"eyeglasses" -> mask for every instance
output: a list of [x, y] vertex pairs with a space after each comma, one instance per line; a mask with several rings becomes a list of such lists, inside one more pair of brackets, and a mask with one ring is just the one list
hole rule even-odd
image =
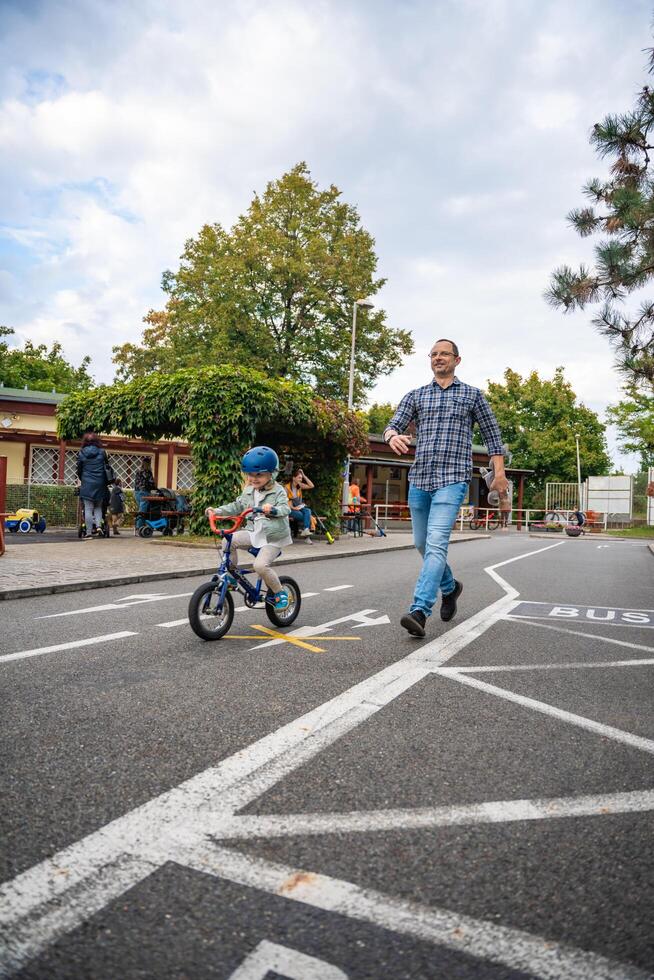
[[437, 352], [431, 352], [429, 356], [431, 358], [429, 359], [439, 356], [456, 357], [457, 355], [452, 352], [445, 352], [439, 351]]

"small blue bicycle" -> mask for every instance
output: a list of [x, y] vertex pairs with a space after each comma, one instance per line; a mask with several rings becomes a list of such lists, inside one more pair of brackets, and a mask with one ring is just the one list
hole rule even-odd
[[[280, 576], [281, 583], [288, 596], [288, 605], [282, 609], [274, 607], [269, 600], [273, 594], [264, 587], [260, 577], [253, 586], [248, 577], [250, 571], [236, 568], [231, 562], [231, 537], [242, 525], [249, 513], [261, 513], [260, 508], [250, 508], [235, 517], [208, 516], [211, 530], [220, 539], [224, 539], [226, 544], [219, 567], [210, 582], [205, 583], [197, 588], [190, 599], [188, 612], [190, 624], [195, 633], [204, 640], [217, 640], [224, 636], [232, 625], [234, 614], [234, 601], [231, 592], [240, 592], [246, 606], [253, 608], [262, 602], [269, 620], [278, 627], [290, 626], [297, 619], [301, 606], [301, 594], [299, 584], [290, 576]], [[232, 526], [226, 529], [217, 528], [217, 521], [232, 521]], [[255, 556], [260, 552], [258, 548], [252, 547], [247, 550]]]

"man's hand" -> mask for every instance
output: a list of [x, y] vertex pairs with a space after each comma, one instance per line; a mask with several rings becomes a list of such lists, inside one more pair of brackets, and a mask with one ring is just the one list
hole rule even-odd
[[406, 435], [394, 434], [388, 441], [389, 447], [398, 455], [403, 455], [408, 453], [410, 449], [410, 437]]
[[508, 494], [509, 482], [504, 473], [496, 475], [491, 484], [490, 490], [494, 490], [499, 493], [500, 497], [504, 497]]

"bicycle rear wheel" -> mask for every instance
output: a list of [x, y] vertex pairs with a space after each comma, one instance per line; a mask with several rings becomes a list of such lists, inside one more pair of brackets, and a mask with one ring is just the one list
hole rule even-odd
[[[275, 625], [282, 627], [291, 625], [295, 620], [300, 612], [301, 604], [301, 594], [299, 585], [293, 578], [286, 576], [281, 576], [280, 580], [282, 587], [288, 594], [288, 606], [284, 609], [275, 609], [267, 600], [265, 603], [265, 611], [270, 621]], [[267, 599], [272, 596], [272, 592], [268, 589]]]
[[190, 600], [188, 610], [189, 621], [192, 628], [199, 637], [205, 640], [217, 640], [226, 634], [230, 628], [234, 617], [234, 603], [231, 594], [227, 592], [222, 603], [219, 608], [221, 589], [220, 583], [209, 582], [197, 587]]
[[[488, 519], [487, 530], [494, 530], [500, 527], [500, 520], [496, 518]], [[485, 521], [482, 525], [482, 527], [485, 526]]]
[[475, 531], [479, 529], [483, 526], [483, 522], [475, 518], [470, 518], [469, 524], [470, 530]]

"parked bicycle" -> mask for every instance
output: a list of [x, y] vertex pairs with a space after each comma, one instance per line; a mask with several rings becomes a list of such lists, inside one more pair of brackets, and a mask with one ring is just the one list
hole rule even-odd
[[[276, 627], [289, 627], [296, 619], [301, 609], [301, 594], [299, 584], [289, 576], [280, 576], [281, 583], [288, 596], [288, 605], [282, 609], [276, 609], [271, 601], [273, 593], [264, 587], [260, 577], [254, 584], [248, 578], [252, 571], [238, 568], [231, 563], [231, 537], [241, 526], [249, 514], [262, 512], [260, 508], [250, 508], [235, 517], [224, 517], [211, 514], [209, 520], [211, 529], [218, 539], [225, 541], [221, 562], [212, 579], [197, 588], [190, 599], [188, 611], [190, 624], [195, 633], [204, 640], [217, 640], [224, 636], [232, 625], [234, 614], [233, 592], [240, 593], [246, 606], [253, 609], [263, 602], [267, 617]], [[219, 529], [217, 522], [231, 521], [231, 527]], [[255, 546], [247, 550], [256, 557], [259, 551]]]
[[500, 527], [501, 520], [499, 514], [494, 511], [488, 511], [486, 515], [482, 516], [478, 516], [476, 512], [470, 519], [468, 523], [471, 530], [494, 530]]

